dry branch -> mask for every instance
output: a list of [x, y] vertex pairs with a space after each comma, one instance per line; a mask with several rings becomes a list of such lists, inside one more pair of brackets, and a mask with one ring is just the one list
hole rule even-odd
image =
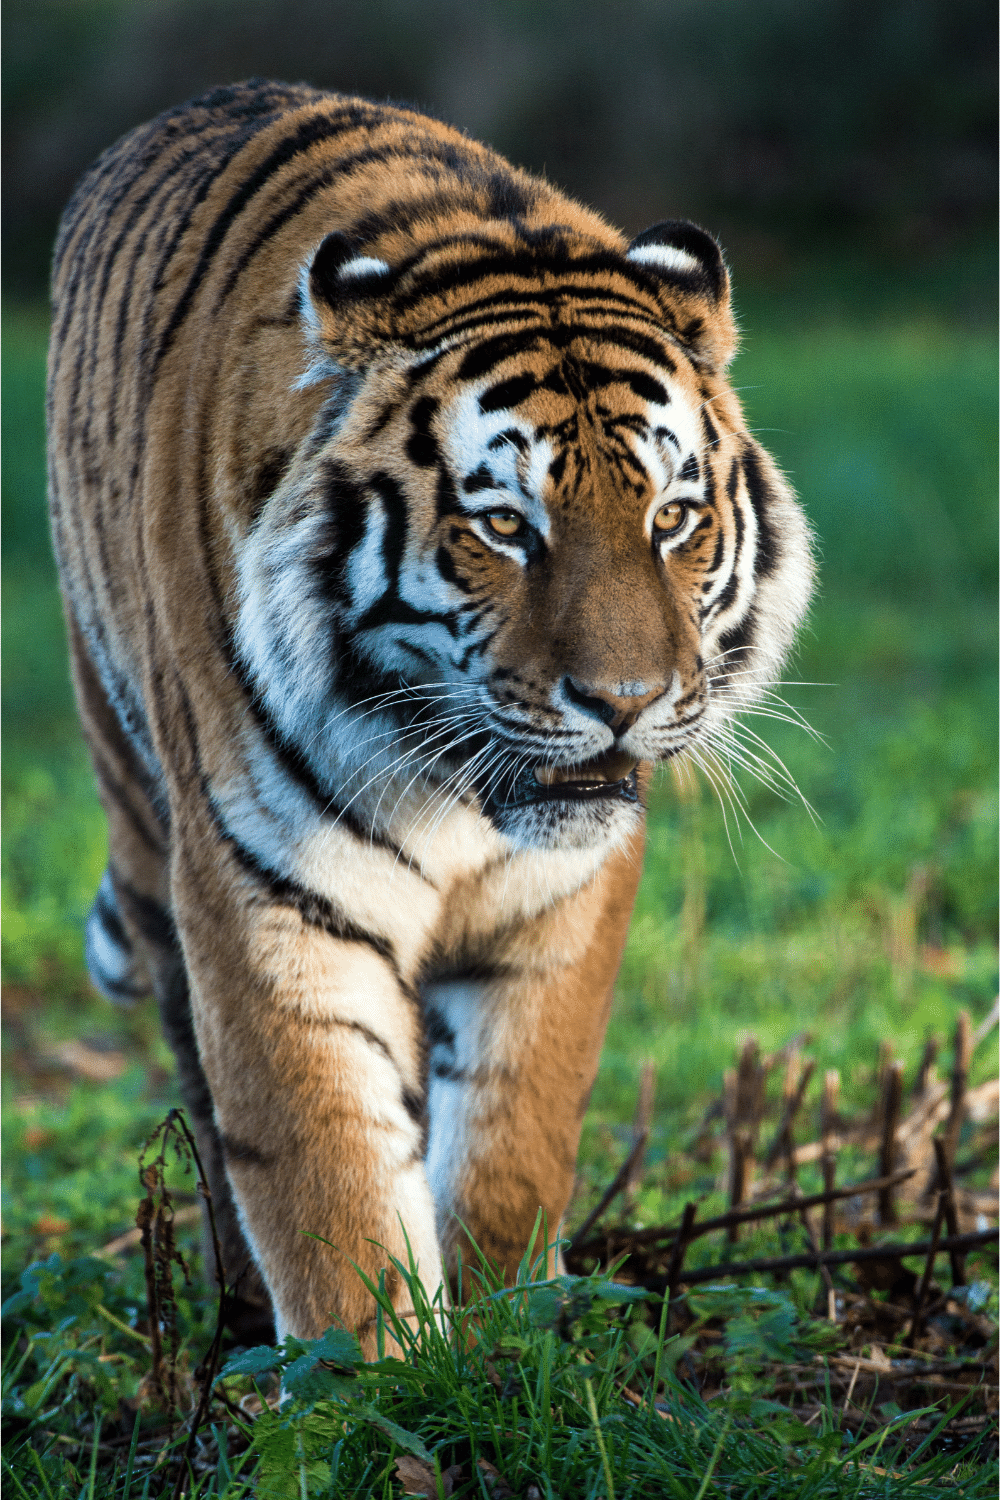
[[601, 1198], [582, 1223], [568, 1246], [568, 1252], [573, 1252], [578, 1244], [627, 1184], [631, 1172], [636, 1161], [641, 1160], [647, 1140], [647, 1134], [643, 1133], [636, 1140], [628, 1156]]
[[[825, 1191], [829, 1196], [835, 1189], [836, 1161], [832, 1145], [833, 1132], [836, 1121], [840, 1082], [839, 1071], [831, 1069], [825, 1073], [821, 1115], [821, 1136], [823, 1149], [821, 1163]], [[828, 1196], [824, 1204], [822, 1227], [822, 1242], [824, 1250], [832, 1246], [833, 1232], [833, 1198]]]
[[[683, 1278], [684, 1285], [702, 1284], [719, 1277], [788, 1270], [800, 1267], [818, 1268], [821, 1264], [832, 1265], [858, 1263], [882, 1259], [898, 1259], [926, 1255], [931, 1247], [931, 1240], [909, 1244], [897, 1242], [846, 1250], [806, 1252], [784, 1256], [721, 1263], [686, 1272]], [[997, 1244], [997, 1229], [939, 1239], [936, 1254], [955, 1249], [966, 1251]], [[665, 1278], [660, 1278], [660, 1285], [650, 1284], [650, 1290], [664, 1290]]]
[[[806, 1209], [836, 1201], [878, 1192], [887, 1185], [887, 1179], [877, 1178], [802, 1197], [783, 1197], [780, 1201], [732, 1210], [725, 1214], [702, 1220], [687, 1235], [692, 1240], [714, 1230], [727, 1229], [732, 1221], [742, 1224], [788, 1214], [797, 1214]], [[615, 1253], [625, 1248], [672, 1242], [680, 1232], [680, 1226], [657, 1226], [633, 1230], [626, 1227], [615, 1227], [594, 1236], [588, 1241], [583, 1238], [583, 1232], [591, 1226], [600, 1207], [600, 1203], [570, 1242], [569, 1253], [576, 1255], [602, 1254], [613, 1244]], [[889, 1183], [894, 1186], [913, 1176], [916, 1168], [895, 1173]]]
[[[895, 1062], [886, 1067], [880, 1116], [881, 1126], [880, 1175], [888, 1179], [894, 1172], [896, 1149], [896, 1138], [902, 1095], [903, 1063]], [[879, 1217], [881, 1225], [889, 1225], [897, 1222], [892, 1185], [888, 1182], [879, 1195]]]
[[971, 1019], [968, 1012], [963, 1009], [958, 1016], [955, 1036], [953, 1069], [951, 1079], [950, 1111], [944, 1134], [944, 1146], [949, 1166], [954, 1163], [963, 1116], [969, 1069], [973, 1047]]
[[912, 1095], [915, 1101], [923, 1098], [933, 1080], [937, 1056], [940, 1049], [940, 1038], [933, 1034], [927, 1038], [913, 1088]]
[[[642, 1066], [633, 1126], [633, 1148], [642, 1140], [644, 1144], [648, 1139], [651, 1128], [655, 1093], [655, 1066], [650, 1060]], [[626, 1199], [633, 1201], [642, 1183], [644, 1151], [640, 1151], [638, 1155], [629, 1158], [632, 1162], [624, 1188]]]
[[816, 1065], [811, 1058], [805, 1062], [800, 1078], [794, 1090], [790, 1090], [790, 1080], [786, 1073], [786, 1095], [782, 1119], [775, 1137], [765, 1159], [765, 1169], [770, 1170], [781, 1156], [785, 1158], [788, 1180], [794, 1180], [797, 1161], [792, 1135], [794, 1120], [802, 1104], [806, 1090]]
[[[939, 1138], [935, 1136], [933, 1143], [940, 1186], [940, 1200], [942, 1205], [949, 1236], [954, 1238], [958, 1233], [958, 1221], [950, 1166], [944, 1144]], [[952, 1251], [950, 1256], [952, 1281], [953, 1286], [965, 1285], [965, 1259], [958, 1251]]]

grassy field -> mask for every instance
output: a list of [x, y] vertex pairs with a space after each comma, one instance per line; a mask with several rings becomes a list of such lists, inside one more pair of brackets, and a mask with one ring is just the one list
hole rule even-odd
[[[935, 317], [925, 297], [867, 287], [853, 314], [805, 313], [802, 293], [748, 299], [743, 311], [745, 344], [734, 373], [753, 426], [791, 477], [817, 530], [821, 590], [783, 696], [822, 737], [770, 716], [748, 721], [780, 758], [812, 808], [741, 776], [746, 815], [723, 809], [708, 787], [661, 777], [652, 800], [646, 868], [601, 1069], [585, 1127], [577, 1217], [624, 1155], [641, 1063], [656, 1065], [656, 1112], [640, 1213], [647, 1223], [675, 1213], [693, 1186], [671, 1179], [671, 1147], [688, 1137], [748, 1031], [769, 1049], [807, 1028], [819, 1068], [839, 1068], [847, 1102], [869, 1096], [879, 1042], [890, 1040], [911, 1071], [928, 1032], [949, 1036], [961, 1007], [980, 1019], [996, 994], [995, 340], [968, 316]], [[4, 360], [4, 1070], [4, 1254], [8, 1289], [33, 1256], [90, 1252], [134, 1221], [136, 1148], [173, 1098], [170, 1063], [148, 1006], [123, 1016], [89, 994], [82, 971], [82, 924], [104, 863], [104, 828], [74, 718], [45, 519], [42, 413], [45, 319], [36, 309], [7, 309]], [[203, 1327], [195, 1295], [188, 1327]]]

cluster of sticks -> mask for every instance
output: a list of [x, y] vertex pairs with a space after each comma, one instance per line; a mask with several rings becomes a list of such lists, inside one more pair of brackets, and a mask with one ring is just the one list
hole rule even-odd
[[[700, 1220], [696, 1203], [687, 1202], [680, 1223], [639, 1229], [623, 1223], [598, 1224], [618, 1197], [632, 1198], [642, 1178], [642, 1162], [651, 1127], [653, 1086], [651, 1066], [643, 1070], [632, 1149], [625, 1163], [574, 1235], [565, 1255], [568, 1268], [580, 1272], [625, 1257], [624, 1275], [660, 1294], [729, 1276], [787, 1272], [798, 1267], [818, 1268], [825, 1280], [830, 1318], [836, 1320], [836, 1294], [829, 1268], [849, 1264], [857, 1268], [862, 1286], [893, 1290], [904, 1284], [915, 1302], [908, 1339], [916, 1342], [937, 1255], [949, 1254], [952, 1287], [965, 1285], [965, 1257], [970, 1251], [997, 1244], [997, 1229], [982, 1227], [986, 1219], [999, 1217], [996, 1184], [987, 1192], [959, 1189], [955, 1181], [981, 1165], [978, 1157], [956, 1164], [959, 1135], [965, 1118], [979, 1124], [997, 1114], [998, 1079], [971, 1090], [968, 1081], [973, 1050], [997, 1024], [998, 1004], [975, 1033], [966, 1011], [958, 1016], [951, 1079], [938, 1080], [934, 1064], [941, 1043], [929, 1039], [904, 1115], [903, 1067], [884, 1046], [879, 1055], [877, 1105], [867, 1117], [850, 1123], [838, 1113], [839, 1075], [830, 1069], [822, 1082], [819, 1139], [797, 1146], [793, 1134], [815, 1066], [802, 1056], [809, 1035], [799, 1035], [779, 1051], [763, 1058], [752, 1037], [743, 1046], [737, 1068], [726, 1073], [723, 1094], [705, 1118], [723, 1117], [728, 1151], [729, 1212]], [[777, 1218], [798, 1220], [809, 1248], [792, 1254], [754, 1259], [727, 1259], [685, 1271], [685, 1256], [694, 1239], [720, 1230], [732, 1246], [746, 1224]], [[763, 1178], [755, 1184], [759, 1136], [765, 1113], [765, 1089], [770, 1074], [784, 1066], [780, 1119], [762, 1160]], [[877, 1153], [878, 1175], [839, 1187], [836, 1181], [838, 1154], [846, 1145]], [[905, 1224], [925, 1223], [931, 1236], [916, 1242], [871, 1243], [873, 1233]], [[803, 1196], [797, 1183], [798, 1170], [810, 1161], [820, 1164], [824, 1191]], [[834, 1235], [851, 1232], [859, 1243], [850, 1248], [833, 1249]], [[920, 1277], [906, 1270], [900, 1262], [912, 1256], [925, 1261]], [[819, 1234], [810, 1213], [821, 1210]], [[864, 1212], [865, 1199], [874, 1201], [875, 1213]]]

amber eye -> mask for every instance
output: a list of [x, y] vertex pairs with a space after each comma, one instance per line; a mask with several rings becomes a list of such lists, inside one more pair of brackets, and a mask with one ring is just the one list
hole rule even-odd
[[687, 514], [687, 508], [682, 502], [672, 501], [662, 504], [653, 516], [653, 529], [662, 536], [672, 534], [678, 531], [683, 524]]
[[514, 538], [522, 531], [524, 523], [522, 518], [518, 513], [511, 510], [499, 510], [485, 514], [485, 519], [493, 531], [499, 536], [506, 539]]

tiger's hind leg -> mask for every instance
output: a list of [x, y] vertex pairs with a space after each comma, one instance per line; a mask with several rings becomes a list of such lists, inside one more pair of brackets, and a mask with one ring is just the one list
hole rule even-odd
[[[97, 989], [115, 1004], [129, 1004], [150, 993], [155, 995], [164, 1032], [176, 1059], [181, 1096], [198, 1145], [210, 1189], [228, 1287], [238, 1284], [228, 1307], [227, 1325], [243, 1343], [260, 1343], [274, 1336], [271, 1301], [244, 1236], [224, 1162], [211, 1093], [203, 1072], [192, 1024], [187, 972], [170, 909], [168, 864], [169, 836], [144, 761], [111, 707], [72, 618], [69, 627], [73, 675], [81, 715], [108, 824], [110, 858], [86, 926], [86, 966]], [[206, 1213], [204, 1229], [205, 1273], [210, 1283], [215, 1281], [215, 1258]]]

